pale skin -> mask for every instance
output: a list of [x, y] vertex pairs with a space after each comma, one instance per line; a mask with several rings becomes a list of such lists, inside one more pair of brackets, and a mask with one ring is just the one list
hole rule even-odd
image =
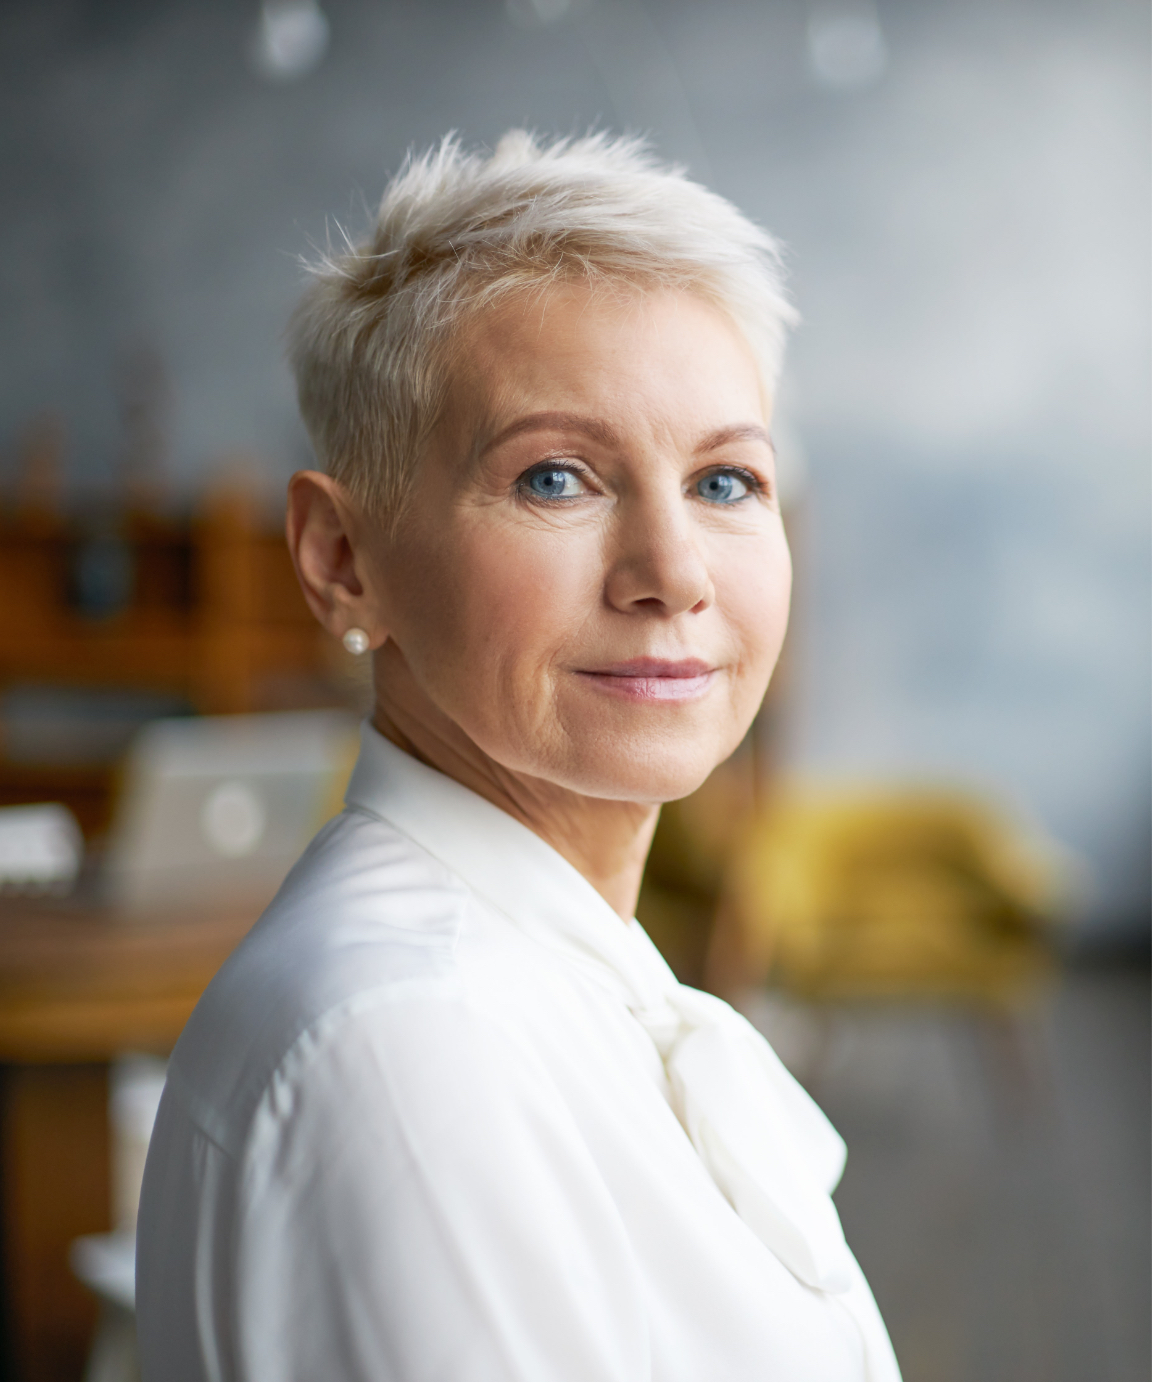
[[317, 619], [337, 638], [354, 626], [368, 633], [374, 665], [375, 727], [398, 746], [485, 797], [538, 834], [579, 870], [623, 918], [632, 917], [660, 804], [691, 793], [741, 742], [764, 695], [786, 628], [792, 570], [776, 497], [768, 408], [748, 345], [724, 313], [685, 289], [607, 296], [574, 285], [514, 302], [479, 318], [466, 331], [448, 394], [395, 531], [362, 510], [332, 478], [313, 470], [295, 474], [289, 488], [288, 541], [306, 598]]

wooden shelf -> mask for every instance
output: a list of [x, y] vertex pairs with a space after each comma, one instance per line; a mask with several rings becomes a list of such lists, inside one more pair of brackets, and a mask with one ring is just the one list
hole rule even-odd
[[108, 541], [117, 543], [130, 572], [130, 589], [120, 610], [100, 618], [85, 614], [71, 599], [77, 556], [87, 539], [82, 523], [46, 515], [0, 518], [0, 587], [7, 593], [0, 609], [0, 685], [39, 682], [70, 686], [127, 688], [180, 694], [201, 712], [230, 713], [269, 709], [267, 688], [286, 677], [308, 676], [331, 684], [329, 704], [339, 704], [342, 650], [320, 630], [303, 600], [282, 533], [270, 529], [249, 498], [237, 493], [214, 496], [199, 514], [182, 522], [129, 512], [121, 516]]

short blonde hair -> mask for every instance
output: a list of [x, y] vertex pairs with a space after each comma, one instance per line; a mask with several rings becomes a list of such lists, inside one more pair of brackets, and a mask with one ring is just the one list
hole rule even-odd
[[772, 394], [781, 363], [785, 332], [796, 316], [784, 295], [777, 243], [724, 199], [688, 179], [680, 169], [659, 164], [642, 140], [605, 134], [543, 142], [523, 131], [511, 131], [488, 157], [464, 152], [453, 135], [420, 157], [410, 157], [386, 188], [370, 235], [311, 266], [312, 278], [290, 326], [290, 353], [302, 416], [322, 465], [366, 508], [389, 517], [398, 513], [417, 457], [444, 404], [453, 338], [470, 315], [514, 295], [573, 281], [604, 288], [683, 287], [699, 292], [730, 315], [757, 357], [766, 392]]

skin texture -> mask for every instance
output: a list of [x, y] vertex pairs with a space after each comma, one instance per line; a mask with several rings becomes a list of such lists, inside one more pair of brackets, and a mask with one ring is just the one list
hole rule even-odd
[[751, 352], [726, 315], [686, 290], [608, 295], [567, 286], [511, 303], [474, 321], [462, 340], [446, 406], [416, 473], [411, 495], [394, 534], [357, 507], [337, 483], [316, 471], [296, 474], [289, 490], [288, 538], [302, 586], [316, 617], [337, 637], [353, 626], [367, 631], [373, 648], [377, 728], [401, 747], [489, 799], [540, 835], [578, 868], [624, 918], [632, 915], [660, 803], [692, 792], [743, 739], [765, 691], [785, 633], [790, 590], [790, 560], [776, 499], [768, 413]]

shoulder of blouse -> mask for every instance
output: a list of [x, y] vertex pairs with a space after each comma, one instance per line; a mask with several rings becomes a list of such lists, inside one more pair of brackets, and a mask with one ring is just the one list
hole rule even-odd
[[204, 992], [173, 1053], [169, 1073], [193, 1121], [226, 1150], [235, 1148], [283, 1058], [311, 1031], [336, 1031], [329, 1016], [366, 1010], [384, 999], [386, 991], [410, 994], [414, 989], [446, 999], [458, 999], [461, 992], [457, 945], [463, 933], [492, 924], [501, 929], [463, 882], [391, 824], [351, 808], [325, 826], [287, 877], [274, 900]]

